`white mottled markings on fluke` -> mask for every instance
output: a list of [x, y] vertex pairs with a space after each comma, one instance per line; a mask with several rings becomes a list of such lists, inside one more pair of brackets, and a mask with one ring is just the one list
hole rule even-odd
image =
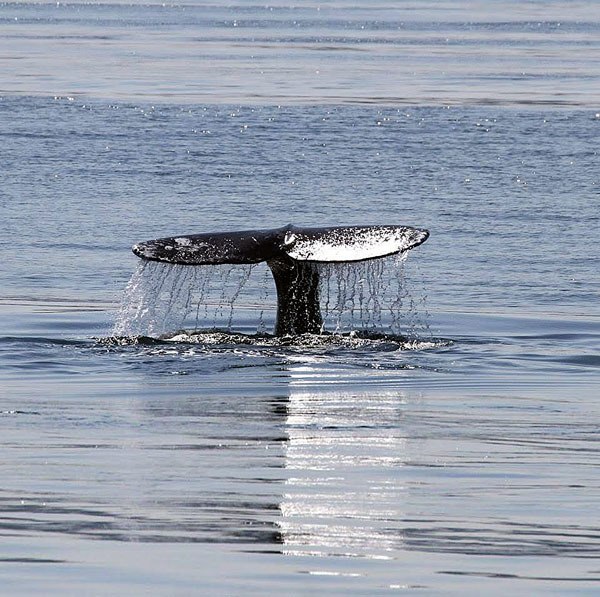
[[175, 238], [175, 242], [180, 246], [188, 247], [192, 245], [192, 240], [187, 237], [177, 237], [179, 238]]
[[287, 246], [288, 236], [286, 235], [284, 250], [291, 258], [301, 261], [309, 261], [335, 263], [360, 261], [379, 258], [403, 252], [422, 242], [427, 236], [427, 232], [409, 227], [390, 226], [374, 227], [340, 229], [334, 229], [315, 238], [313, 235], [294, 232], [289, 240], [291, 246]]

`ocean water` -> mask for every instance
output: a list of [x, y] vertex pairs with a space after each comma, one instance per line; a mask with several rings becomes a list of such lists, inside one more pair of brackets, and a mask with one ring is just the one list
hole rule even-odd
[[[0, 595], [404, 595], [596, 595], [600, 584], [600, 276], [598, 140], [600, 131], [600, 9], [596, 2], [364, 2], [341, 0], [333, 2], [260, 3], [0, 2], [0, 399]], [[359, 271], [383, 306], [381, 312], [335, 315], [340, 295], [356, 299], [360, 288], [350, 269], [329, 272], [328, 330], [366, 327], [380, 336], [301, 338], [279, 342], [268, 336], [274, 317], [274, 288], [266, 268], [220, 268], [211, 274], [150, 266], [143, 273], [142, 296], [124, 292], [140, 261], [129, 250], [134, 242], [179, 234], [287, 225], [400, 224], [428, 228], [432, 236], [400, 263], [391, 261]], [[135, 317], [138, 304], [152, 308], [149, 317]], [[188, 333], [216, 325], [229, 331]]]

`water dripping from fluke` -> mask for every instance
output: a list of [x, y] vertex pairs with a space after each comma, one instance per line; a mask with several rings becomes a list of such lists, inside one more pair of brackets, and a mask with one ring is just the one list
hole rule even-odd
[[[161, 342], [179, 342], [209, 345], [247, 344], [268, 346], [349, 347], [375, 346], [379, 349], [415, 348], [432, 341], [427, 324], [423, 298], [417, 300], [408, 289], [404, 265], [408, 251], [428, 239], [428, 231], [402, 226], [385, 226], [322, 228], [299, 228], [288, 226], [280, 229], [180, 236], [138, 243], [132, 251], [142, 259], [126, 287], [122, 304], [113, 329], [112, 340], [115, 344], [146, 342], [151, 338]], [[273, 334], [265, 332], [269, 324], [273, 326]], [[270, 271], [275, 283], [268, 281]]]

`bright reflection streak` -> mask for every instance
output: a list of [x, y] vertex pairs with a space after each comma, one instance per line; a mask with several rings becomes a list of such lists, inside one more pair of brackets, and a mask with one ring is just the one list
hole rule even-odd
[[307, 376], [313, 377], [315, 372], [306, 367], [292, 370], [287, 421], [288, 442], [285, 465], [289, 475], [281, 505], [282, 519], [280, 523], [285, 553], [296, 555], [332, 555], [391, 560], [402, 546], [403, 540], [401, 524], [404, 517], [404, 466], [407, 460], [407, 443], [401, 428], [402, 407], [405, 401], [398, 391], [377, 391], [371, 393], [342, 391], [308, 391], [303, 385]]

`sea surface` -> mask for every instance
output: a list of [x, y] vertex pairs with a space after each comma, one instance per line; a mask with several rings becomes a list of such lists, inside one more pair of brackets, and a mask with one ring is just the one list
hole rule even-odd
[[[595, 1], [309, 1], [263, 2], [0, 2], [0, 594], [5, 595], [474, 595], [598, 595], [600, 576], [600, 7]], [[275, 313], [274, 286], [265, 268], [218, 268], [211, 274], [191, 268], [145, 267], [129, 250], [136, 241], [189, 233], [277, 227], [291, 223], [298, 226], [401, 224], [430, 229], [431, 237], [403, 260], [328, 272], [327, 335], [277, 340], [270, 336]], [[382, 307], [335, 314], [339, 306], [359, 303], [364, 279]], [[190, 308], [186, 302], [203, 282], [212, 292]]]

